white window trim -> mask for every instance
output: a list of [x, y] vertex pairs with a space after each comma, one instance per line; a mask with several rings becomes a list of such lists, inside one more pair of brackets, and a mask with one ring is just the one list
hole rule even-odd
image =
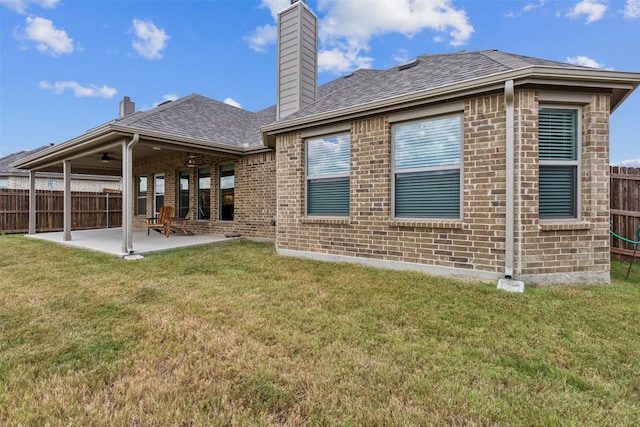
[[[576, 131], [576, 160], [570, 161], [560, 161], [540, 160], [538, 155], [539, 166], [576, 166], [576, 218], [540, 218], [539, 201], [538, 204], [538, 216], [540, 223], [545, 223], [576, 222], [581, 221], [582, 215], [582, 201], [581, 201], [582, 187], [582, 106], [567, 104], [558, 104], [540, 103], [538, 109], [550, 109], [573, 110], [577, 112]], [[538, 137], [538, 151], [539, 149], [539, 135]], [[540, 176], [538, 171], [538, 184]], [[539, 121], [538, 123], [538, 132], [539, 130]]]
[[[395, 121], [391, 128], [391, 202], [390, 221], [418, 221], [422, 222], [441, 221], [461, 221], [464, 216], [463, 208], [464, 204], [463, 196], [464, 194], [464, 169], [463, 165], [464, 155], [464, 113], [462, 111], [450, 114], [427, 116], [422, 116], [418, 119], [403, 121]], [[445, 170], [459, 170], [460, 183], [459, 186], [460, 190], [459, 199], [459, 218], [445, 217], [421, 217], [417, 218], [405, 217], [396, 217], [395, 212], [396, 176], [397, 172], [395, 166], [395, 131], [396, 125], [400, 125], [447, 118], [449, 117], [460, 117], [460, 160], [457, 167], [447, 166], [442, 166], [406, 169], [402, 169], [400, 173], [427, 172]]]

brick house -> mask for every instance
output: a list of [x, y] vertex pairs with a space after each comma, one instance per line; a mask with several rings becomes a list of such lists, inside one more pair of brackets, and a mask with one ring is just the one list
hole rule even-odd
[[[31, 170], [61, 170], [65, 173], [95, 173], [97, 152], [117, 160], [100, 169], [122, 177], [127, 208], [123, 214], [125, 233], [163, 205], [173, 205], [180, 215], [195, 206], [192, 228], [201, 233], [237, 232], [249, 238], [274, 240], [279, 254], [485, 279], [512, 277], [531, 283], [609, 282], [609, 116], [640, 83], [640, 74], [587, 68], [491, 50], [420, 56], [409, 62], [386, 70], [360, 70], [317, 87], [317, 18], [301, 0], [279, 14], [277, 104], [254, 114], [196, 94], [137, 113], [128, 97], [122, 101], [120, 117], [85, 134], [19, 162], [17, 167]], [[123, 253], [130, 253], [134, 247], [130, 236], [123, 239]]]

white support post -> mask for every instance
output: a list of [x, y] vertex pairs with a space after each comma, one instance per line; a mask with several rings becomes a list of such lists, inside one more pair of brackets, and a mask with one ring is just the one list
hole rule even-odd
[[29, 170], [29, 229], [28, 234], [32, 235], [36, 233], [37, 227], [36, 204], [37, 206], [36, 195], [37, 197], [36, 186], [36, 178], [34, 170]]
[[122, 244], [121, 251], [126, 254], [128, 253], [130, 229], [131, 220], [129, 220], [131, 216], [129, 210], [130, 205], [128, 201], [131, 197], [131, 175], [126, 165], [128, 164], [128, 157], [129, 153], [126, 140], [122, 142], [122, 195], [123, 199], [122, 208]]
[[132, 225], [133, 207], [133, 148], [139, 140], [139, 134], [135, 133], [128, 144], [125, 140], [122, 145], [122, 172], [123, 194], [123, 233], [122, 252], [126, 254], [133, 254], [133, 223]]
[[72, 240], [71, 235], [71, 214], [72, 216], [71, 208], [72, 204], [71, 201], [71, 165], [70, 160], [63, 160], [63, 171], [64, 193], [64, 201], [63, 224], [63, 241], [68, 241]]

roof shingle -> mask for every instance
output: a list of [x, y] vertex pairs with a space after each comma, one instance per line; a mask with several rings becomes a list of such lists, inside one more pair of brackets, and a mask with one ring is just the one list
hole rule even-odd
[[[384, 70], [370, 70], [362, 69], [324, 84], [318, 88], [318, 99], [303, 109], [283, 119], [280, 123], [355, 106], [458, 83], [513, 70], [538, 65], [569, 68], [577, 68], [570, 64], [511, 54], [493, 50], [417, 56], [414, 67], [394, 67]], [[259, 147], [262, 143], [260, 127], [276, 122], [276, 109], [274, 105], [254, 113], [197, 94], [193, 94], [144, 112], [139, 112], [114, 120], [111, 124], [137, 131], [150, 131], [236, 147]]]

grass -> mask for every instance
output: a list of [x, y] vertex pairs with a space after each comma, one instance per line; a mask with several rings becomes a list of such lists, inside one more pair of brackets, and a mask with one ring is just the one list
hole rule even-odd
[[568, 286], [533, 289], [517, 295], [496, 290], [494, 283], [463, 282], [417, 274], [275, 256], [272, 245], [242, 242], [160, 253], [133, 262], [13, 236], [1, 236], [0, 247], [0, 425], [147, 425], [488, 425], [637, 425], [640, 421], [640, 265], [635, 265], [628, 282], [623, 281], [628, 264], [612, 263], [612, 286]]

